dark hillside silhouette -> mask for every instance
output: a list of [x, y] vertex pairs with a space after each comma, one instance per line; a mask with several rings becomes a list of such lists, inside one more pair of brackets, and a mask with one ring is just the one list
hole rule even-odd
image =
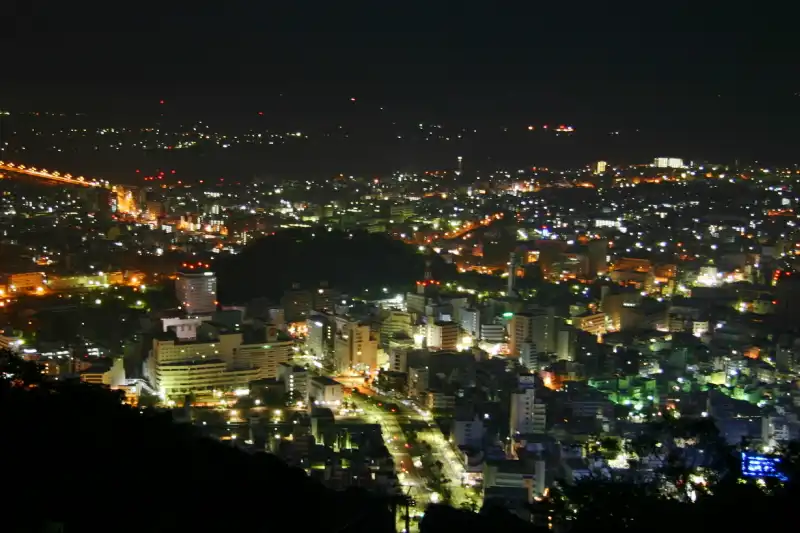
[[[219, 300], [225, 303], [247, 301], [255, 297], [279, 298], [284, 290], [297, 283], [307, 288], [316, 288], [322, 280], [330, 286], [357, 295], [369, 295], [362, 290], [379, 291], [384, 287], [397, 291], [409, 289], [417, 280], [423, 279], [426, 256], [418, 252], [416, 248], [382, 234], [359, 232], [328, 231], [323, 228], [286, 230], [256, 241], [237, 255], [221, 258], [215, 265], [219, 280]], [[434, 277], [455, 273], [455, 269], [436, 256], [431, 258]]]

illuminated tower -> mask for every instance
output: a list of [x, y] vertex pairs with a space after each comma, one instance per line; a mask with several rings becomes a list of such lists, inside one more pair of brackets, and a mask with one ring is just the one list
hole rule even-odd
[[458, 162], [458, 167], [457, 174], [460, 175], [463, 171], [463, 158], [462, 156], [458, 156], [457, 160]]

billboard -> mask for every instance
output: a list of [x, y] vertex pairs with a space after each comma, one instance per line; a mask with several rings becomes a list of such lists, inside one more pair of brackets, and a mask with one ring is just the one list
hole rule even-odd
[[742, 461], [741, 465], [742, 469], [742, 475], [746, 477], [759, 478], [776, 478], [785, 482], [788, 478], [781, 472], [781, 458], [748, 452], [742, 452], [741, 457]]

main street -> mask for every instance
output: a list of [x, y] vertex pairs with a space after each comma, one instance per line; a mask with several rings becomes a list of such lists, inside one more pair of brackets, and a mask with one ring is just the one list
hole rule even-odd
[[[415, 466], [409, 451], [410, 446], [407, 441], [400, 425], [395, 417], [391, 416], [373, 402], [369, 401], [365, 398], [354, 394], [351, 399], [353, 405], [364, 410], [364, 418], [368, 421], [380, 424], [385, 443], [394, 460], [397, 473], [402, 486], [402, 490], [416, 501], [416, 510], [410, 509], [412, 516], [417, 512], [424, 510], [429, 503], [435, 503], [431, 497], [431, 493], [426, 486], [426, 482], [422, 474]], [[411, 533], [418, 530], [418, 522], [411, 522]], [[404, 523], [404, 519], [399, 516], [399, 522]]]
[[[446, 485], [450, 493], [450, 504], [456, 507], [471, 503], [472, 499], [463, 485], [463, 467], [451, 445], [444, 437], [438, 427], [432, 422], [431, 418], [413, 408], [381, 394], [375, 394], [368, 400], [359, 397], [359, 405], [372, 417], [379, 422], [386, 433], [387, 438], [397, 443], [404, 466], [409, 465], [414, 469], [414, 473], [408, 478], [409, 482], [422, 489], [422, 497], [417, 497], [419, 490], [412, 492], [419, 505], [423, 507], [431, 500], [430, 493], [425, 486], [425, 480], [435, 482], [430, 474], [415, 468], [407, 451], [409, 447], [403, 429], [410, 429], [416, 432], [418, 441], [423, 441], [430, 445], [430, 452], [434, 462], [439, 461], [442, 465], [442, 474], [447, 480]], [[394, 412], [381, 408], [378, 404], [393, 404], [398, 406]], [[432, 498], [438, 501], [438, 494]]]

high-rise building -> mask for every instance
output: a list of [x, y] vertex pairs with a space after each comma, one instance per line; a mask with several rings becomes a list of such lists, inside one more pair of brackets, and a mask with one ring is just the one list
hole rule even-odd
[[277, 379], [284, 383], [287, 393], [291, 396], [294, 401], [300, 401], [307, 404], [309, 396], [309, 383], [311, 376], [306, 368], [287, 362], [278, 365]]
[[539, 434], [545, 433], [546, 429], [546, 408], [545, 404], [537, 401], [534, 385], [535, 381], [535, 377], [531, 375], [519, 376], [519, 387], [518, 391], [511, 394], [510, 417], [510, 431], [511, 435], [526, 434], [534, 433]]
[[427, 348], [435, 350], [444, 350], [451, 351], [456, 350], [459, 342], [459, 327], [457, 323], [448, 321], [431, 321], [427, 325]]
[[509, 351], [512, 356], [519, 357], [522, 343], [531, 342], [536, 345], [539, 352], [553, 353], [556, 349], [555, 324], [554, 308], [544, 308], [515, 314], [510, 321], [509, 334]]
[[558, 330], [556, 336], [556, 352], [558, 360], [574, 361], [577, 347], [577, 329], [571, 326], [563, 325]]
[[481, 311], [477, 308], [467, 308], [460, 311], [460, 323], [461, 327], [466, 333], [474, 338], [479, 338], [480, 334], [481, 320]]
[[307, 322], [308, 333], [306, 340], [306, 347], [311, 354], [318, 358], [324, 358], [332, 353], [333, 345], [334, 320], [330, 315], [322, 313], [316, 313], [311, 316]]
[[217, 309], [217, 280], [214, 272], [208, 269], [208, 264], [199, 263], [189, 264], [185, 263], [178, 272], [175, 284], [177, 297], [182, 307], [189, 316], [212, 313]]
[[377, 336], [370, 329], [369, 325], [363, 324], [354, 321], [343, 324], [334, 336], [334, 363], [337, 371], [343, 371], [351, 369], [362, 371], [371, 371], [377, 369], [378, 359], [378, 341]]
[[520, 347], [520, 363], [531, 372], [539, 371], [538, 354], [535, 344], [528, 342], [523, 342]]

